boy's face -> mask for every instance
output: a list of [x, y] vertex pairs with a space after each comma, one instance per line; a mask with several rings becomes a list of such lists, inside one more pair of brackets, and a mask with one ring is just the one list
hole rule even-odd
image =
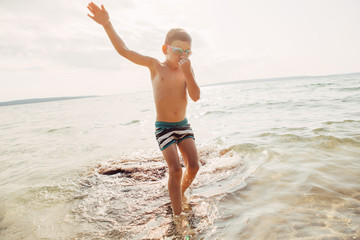
[[[164, 53], [166, 56], [167, 61], [170, 61], [173, 65], [178, 67], [180, 59], [185, 57], [187, 58], [190, 54], [188, 53], [191, 53], [191, 43], [186, 41], [176, 40], [169, 45], [169, 48], [166, 44], [166, 48], [164, 52]], [[182, 51], [179, 49], [176, 48], [180, 48], [183, 50]]]

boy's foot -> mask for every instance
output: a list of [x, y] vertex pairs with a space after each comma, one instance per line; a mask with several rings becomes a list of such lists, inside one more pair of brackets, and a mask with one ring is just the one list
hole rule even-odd
[[[188, 217], [185, 213], [181, 213], [180, 215], [173, 215], [174, 225], [175, 223], [175, 228], [176, 232], [185, 237], [185, 239], [191, 239], [191, 237], [195, 235], [195, 231], [191, 228], [190, 223]], [[186, 238], [187, 237], [189, 238]]]

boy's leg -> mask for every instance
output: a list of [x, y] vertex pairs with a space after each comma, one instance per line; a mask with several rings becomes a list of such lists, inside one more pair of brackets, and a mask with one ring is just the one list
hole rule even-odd
[[175, 215], [179, 215], [182, 211], [182, 200], [181, 187], [182, 171], [176, 146], [176, 144], [172, 144], [162, 151], [162, 153], [167, 163], [169, 170], [168, 189], [171, 201], [172, 208]]
[[186, 190], [189, 186], [190, 186], [194, 179], [199, 169], [199, 165], [197, 151], [195, 143], [195, 140], [192, 138], [186, 138], [178, 144], [178, 146], [183, 157], [185, 166], [186, 166], [186, 170], [183, 177], [181, 185], [181, 192], [183, 196]]

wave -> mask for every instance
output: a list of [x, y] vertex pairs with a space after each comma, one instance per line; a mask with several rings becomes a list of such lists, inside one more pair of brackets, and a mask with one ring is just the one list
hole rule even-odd
[[327, 87], [332, 86], [336, 85], [335, 86], [339, 84], [328, 82], [324, 83], [314, 83], [306, 85], [304, 86], [309, 87]]
[[222, 150], [222, 152], [230, 151], [232, 150], [238, 153], [258, 153], [263, 151], [264, 149], [264, 148], [254, 144], [250, 143], [242, 143], [244, 144], [240, 144], [234, 145], [227, 149]]
[[279, 134], [272, 132], [267, 132], [259, 135], [259, 137], [270, 137], [277, 138], [279, 140], [283, 140], [291, 142], [299, 142], [304, 140], [305, 138], [302, 137], [294, 134]]
[[202, 115], [219, 115], [228, 114], [231, 112], [222, 111], [218, 110], [220, 111], [207, 111]]
[[48, 130], [47, 133], [52, 133], [56, 132], [70, 129], [72, 127], [67, 126], [67, 127], [56, 128]]
[[317, 146], [322, 148], [331, 149], [341, 146], [345, 146], [343, 145], [349, 146], [360, 147], [360, 142], [350, 138], [340, 138], [332, 136], [321, 136], [323, 135], [315, 137], [314, 137], [309, 140], [312, 142], [318, 143], [317, 144]]
[[[344, 137], [344, 138], [332, 136], [333, 135], [321, 135], [309, 137], [301, 136], [293, 134], [287, 134], [267, 133], [263, 133], [258, 137], [270, 137], [275, 139], [273, 140], [281, 143], [294, 144], [304, 144], [311, 147], [320, 148], [332, 149], [343, 146], [347, 146], [360, 147], [360, 141], [357, 140], [357, 138]], [[319, 133], [326, 130], [323, 128], [318, 128], [311, 131], [317, 134], [321, 134]], [[273, 144], [276, 145], [276, 143]]]
[[[288, 155], [284, 156], [260, 144], [250, 143], [242, 143], [227, 147], [217, 144], [198, 145], [198, 153], [202, 165], [197, 177], [190, 190], [191, 194], [190, 201], [184, 205], [185, 212], [179, 221], [173, 218], [167, 188], [167, 166], [159, 151], [145, 151], [123, 154], [115, 159], [103, 161], [83, 175], [80, 181], [80, 190], [71, 211], [73, 216], [69, 217], [71, 223], [75, 224], [80, 221], [86, 231], [75, 233], [77, 237], [91, 238], [95, 236], [100, 238], [151, 239], [178, 238], [182, 239], [190, 234], [202, 237], [210, 236], [213, 229], [213, 224], [224, 221], [228, 218], [233, 222], [237, 215], [223, 209], [218, 209], [219, 204], [229, 204], [239, 202], [244, 204], [243, 209], [251, 205], [251, 201], [262, 201], [254, 199], [247, 198], [249, 191], [257, 195], [257, 189], [266, 183], [262, 176], [268, 176], [270, 181], [278, 182], [269, 185], [269, 192], [288, 185], [287, 179], [299, 185], [299, 189], [306, 195], [297, 202], [292, 199], [294, 195], [287, 190], [283, 192], [279, 191], [279, 196], [302, 206], [311, 204], [313, 200], [333, 204], [342, 202], [337, 200], [350, 194], [342, 195], [325, 183], [330, 181], [321, 175], [329, 171], [323, 171], [322, 166], [330, 166], [320, 164], [314, 165], [305, 172], [289, 167]], [[289, 134], [263, 133], [267, 137], [276, 138], [281, 141], [287, 140], [306, 142], [316, 147], [327, 141], [343, 143], [347, 139], [323, 136], [307, 137]], [[278, 207], [277, 211], [286, 211], [286, 204], [282, 205], [273, 199], [274, 195], [268, 193], [268, 201], [274, 201], [275, 208]], [[275, 165], [268, 164], [271, 159], [277, 161]], [[337, 199], [330, 198], [337, 195]]]
[[126, 126], [136, 124], [141, 123], [141, 120], [133, 120], [127, 123], [123, 124], [122, 125]]
[[360, 121], [356, 120], [345, 120], [341, 121], [328, 121], [323, 123], [323, 124], [328, 125], [336, 124], [349, 123], [360, 123]]
[[341, 91], [359, 91], [360, 89], [360, 87], [353, 87], [351, 88], [344, 88], [338, 89]]
[[[173, 238], [182, 238], [191, 232], [196, 235], [205, 233], [219, 215], [217, 208], [212, 202], [217, 198], [222, 198], [232, 192], [247, 188], [246, 179], [255, 173], [266, 157], [265, 153], [259, 153], [251, 156], [257, 156], [258, 161], [252, 158], [251, 166], [246, 166], [247, 157], [245, 153], [260, 147], [251, 144], [242, 146], [238, 145], [226, 148], [216, 144], [210, 144], [197, 147], [201, 168], [189, 191], [192, 193], [189, 202], [184, 205], [185, 211], [184, 215], [186, 226], [182, 227], [173, 219], [167, 187], [168, 170], [164, 159], [159, 151], [140, 151], [136, 153], [125, 153], [114, 159], [103, 161], [83, 174], [79, 180], [79, 191], [74, 198], [74, 203], [71, 211], [73, 215], [68, 219], [74, 219], [73, 224], [79, 221], [83, 222], [88, 230], [87, 232], [79, 232], [76, 236], [84, 234], [88, 237], [100, 236], [107, 238], [110, 234], [113, 238], [160, 239], [168, 237]], [[182, 166], [184, 159], [180, 159]]]

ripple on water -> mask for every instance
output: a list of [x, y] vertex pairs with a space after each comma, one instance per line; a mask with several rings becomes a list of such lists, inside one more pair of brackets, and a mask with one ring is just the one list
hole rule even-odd
[[209, 148], [199, 147], [199, 154], [202, 165], [200, 172], [192, 186], [190, 202], [184, 205], [185, 211], [184, 215], [178, 219], [173, 219], [167, 188], [167, 168], [163, 159], [158, 152], [135, 155], [131, 154], [122, 156], [116, 159], [103, 162], [87, 173], [80, 180], [80, 189], [78, 194], [80, 197], [75, 200], [69, 220], [74, 224], [81, 222], [85, 229], [77, 233], [76, 237], [93, 237], [116, 238], [155, 239], [181, 237], [188, 235], [200, 235], [214, 230], [214, 224], [219, 215], [217, 208], [218, 199], [229, 192], [246, 187], [245, 181], [256, 169], [248, 170], [244, 168], [243, 157], [233, 150], [223, 150], [213, 146]]
[[[164, 239], [183, 238], [190, 235], [196, 239], [310, 239], [316, 236], [320, 239], [335, 237], [349, 239], [360, 236], [357, 226], [360, 226], [359, 210], [360, 206], [359, 184], [354, 181], [358, 173], [348, 167], [352, 158], [337, 160], [335, 153], [343, 156], [343, 152], [320, 151], [315, 143], [322, 142], [316, 137], [295, 136], [271, 133], [263, 136], [271, 139], [272, 146], [257, 143], [243, 143], [228, 147], [216, 144], [198, 145], [201, 166], [200, 171], [190, 190], [191, 194], [190, 201], [184, 205], [185, 213], [179, 218], [173, 218], [167, 187], [167, 165], [158, 151], [146, 151], [124, 154], [114, 159], [103, 161], [62, 185], [33, 188], [23, 197], [18, 198], [19, 205], [33, 210], [27, 213], [38, 228], [34, 230], [37, 237], [48, 238], [55, 236], [65, 238], [88, 239]], [[275, 146], [280, 142], [284, 145], [288, 138], [308, 144], [307, 152], [298, 153], [294, 152], [293, 142], [289, 141], [289, 151], [276, 151]]]

